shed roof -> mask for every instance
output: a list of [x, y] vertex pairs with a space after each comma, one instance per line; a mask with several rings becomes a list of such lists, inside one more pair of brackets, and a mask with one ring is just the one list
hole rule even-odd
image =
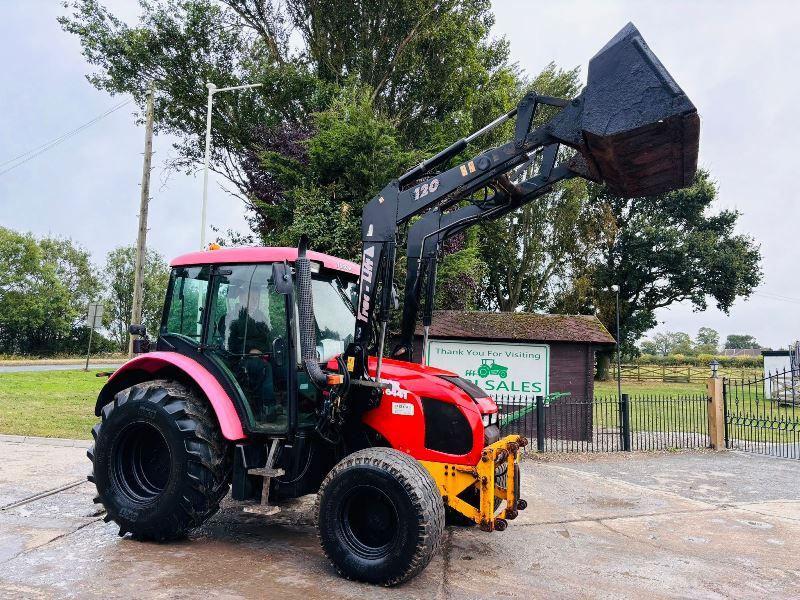
[[[440, 310], [434, 312], [430, 333], [430, 337], [465, 339], [492, 339], [508, 341], [565, 342], [599, 344], [597, 345], [615, 344], [615, 340], [597, 317], [590, 315], [572, 315], [470, 311]], [[422, 326], [418, 325], [416, 333], [422, 336]]]

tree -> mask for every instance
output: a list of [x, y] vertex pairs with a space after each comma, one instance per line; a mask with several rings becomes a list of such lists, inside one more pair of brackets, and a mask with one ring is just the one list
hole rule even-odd
[[0, 227], [0, 352], [42, 355], [79, 352], [88, 301], [98, 295], [100, 285], [86, 250], [67, 239], [44, 238], [40, 240], [29, 234], [24, 234]]
[[671, 354], [693, 354], [693, 347], [691, 337], [687, 334], [683, 332], [665, 332], [663, 333], [656, 333], [651, 339], [646, 341], [641, 344], [641, 350], [646, 354], [662, 355], [665, 356]]
[[725, 349], [747, 349], [760, 348], [760, 345], [752, 335], [746, 334], [732, 334], [727, 336], [725, 343]]
[[734, 233], [739, 213], [728, 209], [712, 213], [711, 208], [717, 194], [716, 186], [707, 172], [700, 169], [690, 187], [651, 197], [626, 199], [615, 196], [602, 186], [591, 185], [586, 208], [596, 226], [594, 241], [583, 262], [576, 263], [567, 286], [554, 305], [562, 312], [588, 312], [594, 309], [607, 328], [613, 331], [615, 319], [615, 294], [609, 289], [615, 284], [620, 286], [620, 316], [623, 347], [629, 352], [635, 352], [634, 344], [644, 332], [656, 325], [655, 311], [678, 302], [690, 302], [696, 310], [705, 310], [710, 298], [721, 311], [727, 312], [737, 297], [748, 297], [761, 280], [759, 248], [750, 237]]
[[203, 81], [212, 81], [219, 86], [261, 82], [263, 87], [248, 93], [219, 95], [212, 121], [213, 149], [212, 168], [229, 179], [240, 197], [251, 207], [268, 237], [283, 226], [259, 213], [267, 206], [284, 202], [283, 189], [274, 180], [278, 174], [265, 170], [259, 158], [266, 150], [288, 155], [307, 139], [312, 114], [329, 110], [342, 89], [354, 86], [366, 90], [368, 105], [395, 125], [403, 148], [432, 152], [492, 119], [515, 87], [514, 68], [508, 65], [508, 43], [488, 38], [493, 20], [489, 0], [426, 0], [339, 2], [334, 6], [310, 0], [221, 0], [157, 0], [141, 3], [142, 13], [137, 26], [128, 26], [96, 0], [75, 0], [67, 4], [70, 13], [58, 19], [65, 30], [77, 36], [87, 60], [96, 70], [88, 79], [95, 87], [114, 93], [131, 93], [142, 108], [149, 81], [156, 81], [155, 129], [177, 136], [175, 166], [190, 169], [202, 160], [205, 125]]
[[[508, 43], [488, 37], [494, 21], [489, 0], [418, 0], [321, 3], [310, 0], [221, 0], [156, 0], [144, 3], [138, 25], [129, 27], [96, 0], [69, 1], [70, 13], [59, 20], [63, 28], [79, 38], [86, 59], [97, 70], [88, 78], [93, 85], [113, 93], [131, 93], [141, 108], [149, 80], [156, 81], [155, 129], [177, 136], [177, 168], [191, 169], [201, 162], [205, 129], [203, 81], [212, 81], [219, 86], [261, 82], [264, 86], [246, 93], [218, 95], [212, 120], [212, 168], [234, 183], [230, 191], [248, 204], [250, 226], [264, 244], [295, 243], [301, 231], [311, 234], [313, 249], [350, 258], [358, 258], [360, 207], [386, 183], [416, 161], [484, 125], [510, 108], [523, 89], [516, 68], [508, 63]], [[468, 260], [444, 259], [439, 301], [473, 296], [482, 271], [474, 236], [471, 248], [459, 249]], [[227, 234], [227, 238], [246, 240], [248, 235]]]
[[694, 348], [695, 353], [700, 354], [715, 354], [718, 352], [720, 337], [717, 331], [708, 327], [701, 327], [698, 331], [695, 341]]
[[335, 255], [357, 260], [360, 255], [361, 226], [360, 217], [365, 202], [402, 168], [418, 156], [401, 148], [399, 131], [389, 119], [375, 111], [370, 92], [367, 88], [350, 87], [342, 89], [329, 109], [312, 115], [313, 134], [309, 132], [302, 145], [290, 151], [265, 151], [259, 156], [263, 166], [280, 188], [283, 200], [277, 204], [254, 199], [258, 217], [251, 218], [251, 225], [268, 245], [296, 245], [301, 235], [308, 234], [315, 247]]
[[[131, 316], [134, 284], [135, 250], [133, 246], [116, 248], [107, 254], [104, 275], [107, 284], [106, 297], [106, 313], [104, 317], [104, 323], [109, 330], [120, 351], [127, 351], [128, 343], [128, 328]], [[163, 258], [154, 250], [147, 250], [144, 265], [142, 322], [149, 332], [157, 332], [161, 320], [163, 303], [168, 279], [168, 268]]]

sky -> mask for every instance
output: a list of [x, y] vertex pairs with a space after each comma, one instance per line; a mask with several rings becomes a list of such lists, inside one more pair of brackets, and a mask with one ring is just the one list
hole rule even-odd
[[[494, 0], [495, 35], [508, 38], [513, 59], [526, 73], [535, 74], [551, 61], [566, 69], [584, 65], [626, 23], [633, 20], [651, 47], [698, 108], [701, 119], [700, 165], [709, 170], [720, 188], [716, 209], [736, 209], [742, 213], [737, 230], [758, 240], [763, 256], [763, 283], [749, 300], [737, 300], [728, 316], [713, 307], [699, 314], [683, 303], [658, 311], [658, 331], [684, 331], [694, 336], [700, 326], [714, 327], [724, 336], [733, 333], [751, 333], [764, 345], [779, 348], [800, 337], [800, 210], [793, 173], [797, 167], [800, 121], [795, 103], [800, 94], [797, 61], [800, 56], [800, 3], [790, 1], [700, 0], [560, 0], [556, 2]], [[22, 165], [0, 175], [0, 225], [37, 234], [67, 236], [89, 249], [98, 265], [109, 250], [136, 241], [144, 130], [135, 123], [132, 103]], [[3, 163], [87, 122], [126, 99], [95, 90], [84, 77], [89, 70], [76, 39], [61, 31], [56, 19], [64, 10], [57, 0], [0, 1], [0, 55], [6, 57], [0, 76], [0, 173], [9, 166]], [[170, 172], [165, 163], [173, 154], [170, 137], [155, 136], [148, 244], [167, 258], [198, 248], [202, 181], [201, 175]], [[247, 232], [242, 203], [226, 194], [212, 174], [207, 221], [215, 226]], [[134, 0], [107, 0], [103, 3], [126, 20], [134, 21], [139, 11]]]

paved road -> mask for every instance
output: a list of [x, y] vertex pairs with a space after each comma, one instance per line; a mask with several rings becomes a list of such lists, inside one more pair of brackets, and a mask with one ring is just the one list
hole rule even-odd
[[[0, 374], [4, 373], [23, 372], [57, 371], [68, 370], [83, 370], [85, 363], [79, 364], [38, 364], [16, 365], [0, 365]], [[118, 368], [122, 363], [101, 363], [97, 364], [90, 362], [89, 370], [105, 369], [112, 370]]]
[[[306, 499], [269, 520], [248, 515], [230, 503], [186, 541], [168, 544], [148, 544], [117, 536], [114, 523], [104, 524], [101, 509], [92, 503], [93, 487], [83, 479], [88, 468], [84, 448], [0, 441], [0, 508], [0, 539], [0, 598], [95, 598], [118, 597], [157, 598], [267, 598], [312, 600], [318, 598], [679, 598], [800, 598], [800, 461], [784, 461], [741, 453], [613, 454], [588, 457], [564, 456], [523, 462], [524, 493], [531, 507], [504, 532], [487, 534], [471, 529], [456, 528], [447, 530], [442, 550], [423, 574], [401, 587], [386, 590], [337, 578], [319, 549]], [[46, 496], [36, 496], [48, 490], [61, 490]]]

